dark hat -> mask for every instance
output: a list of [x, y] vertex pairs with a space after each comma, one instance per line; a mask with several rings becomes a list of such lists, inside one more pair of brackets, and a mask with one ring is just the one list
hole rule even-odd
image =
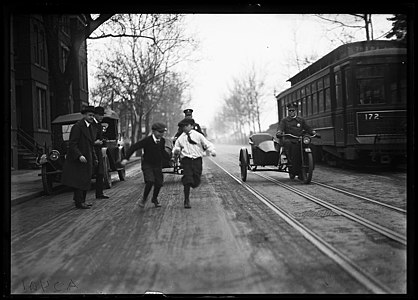
[[185, 115], [191, 115], [193, 111], [193, 109], [186, 109], [183, 111]]
[[152, 126], [152, 130], [161, 131], [159, 132], [166, 131], [167, 131], [166, 125], [162, 123], [158, 122], [154, 123]]
[[84, 114], [89, 112], [94, 113], [95, 113], [95, 109], [94, 106], [85, 106], [81, 109], [81, 113]]
[[96, 107], [95, 108], [95, 114], [97, 114], [101, 116], [104, 116], [104, 108], [100, 106]]
[[195, 123], [194, 119], [192, 118], [185, 118], [179, 122], [178, 125], [180, 127], [187, 125], [194, 125]]
[[298, 105], [295, 103], [289, 103], [287, 106], [288, 109], [293, 108], [293, 109], [297, 109]]

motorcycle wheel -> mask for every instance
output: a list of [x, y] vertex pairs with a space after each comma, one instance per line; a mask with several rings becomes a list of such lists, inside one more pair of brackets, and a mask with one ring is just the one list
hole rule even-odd
[[241, 174], [241, 180], [245, 182], [247, 178], [248, 159], [248, 153], [247, 149], [243, 148], [240, 150], [239, 162]]
[[312, 153], [304, 153], [304, 162], [305, 162], [301, 170], [302, 175], [302, 179], [305, 184], [309, 184], [311, 181], [313, 173], [314, 166], [313, 157]]

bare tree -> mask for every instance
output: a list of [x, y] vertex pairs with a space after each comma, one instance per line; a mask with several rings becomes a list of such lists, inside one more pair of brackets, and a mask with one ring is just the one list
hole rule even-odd
[[339, 38], [342, 43], [346, 43], [351, 42], [355, 38], [350, 31], [364, 30], [366, 40], [374, 40], [373, 29], [372, 14], [347, 14], [343, 15], [339, 14], [332, 15], [316, 14], [315, 16], [330, 23], [334, 26], [329, 30], [332, 31], [339, 29], [340, 33], [337, 37]]
[[[99, 86], [92, 94], [97, 98], [102, 99], [111, 95], [111, 102], [119, 102], [118, 106], [124, 110], [119, 113], [131, 116], [129, 121], [132, 126], [131, 138], [133, 143], [142, 138], [143, 128], [145, 128], [145, 134], [149, 133], [150, 123], [153, 118], [153, 112], [166, 101], [168, 101], [166, 87], [169, 86], [172, 90], [173, 79], [169, 78], [173, 73], [169, 71], [185, 57], [185, 49], [193, 49], [193, 40], [183, 36], [180, 16], [161, 15], [125, 15], [119, 21], [123, 20], [123, 26], [116, 28], [123, 31], [119, 35], [115, 35], [118, 43], [114, 43], [110, 53], [108, 50], [108, 59], [100, 61], [96, 77], [99, 81]], [[101, 33], [100, 37], [107, 36]], [[128, 35], [129, 39], [125, 40]]]

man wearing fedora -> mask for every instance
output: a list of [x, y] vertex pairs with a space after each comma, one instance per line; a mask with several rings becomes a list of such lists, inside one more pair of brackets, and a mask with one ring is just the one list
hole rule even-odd
[[62, 184], [73, 188], [74, 192], [73, 201], [74, 199], [76, 208], [82, 209], [86, 209], [90, 208], [91, 204], [86, 204], [86, 196], [91, 184], [91, 180], [95, 165], [97, 165], [97, 157], [94, 148], [94, 141], [97, 133], [96, 130], [92, 124], [94, 121], [94, 117], [95, 111], [93, 106], [86, 106], [81, 111], [83, 117], [73, 125], [70, 132], [69, 147], [63, 168], [62, 179]]
[[95, 111], [94, 122], [91, 124], [95, 127], [97, 132], [94, 144], [95, 151], [98, 161], [97, 167], [95, 168], [96, 180], [95, 185], [96, 199], [108, 199], [109, 197], [103, 194], [104, 186], [103, 180], [104, 176], [104, 165], [103, 161], [102, 148], [104, 145], [103, 132], [103, 128], [101, 123], [103, 119], [104, 115], [104, 108], [99, 106], [95, 107]]
[[144, 176], [145, 186], [142, 199], [139, 203], [140, 207], [144, 208], [149, 194], [153, 186], [153, 194], [151, 202], [157, 207], [162, 207], [158, 200], [158, 196], [161, 188], [163, 185], [163, 175], [162, 170], [163, 164], [163, 160], [168, 160], [172, 157], [165, 151], [165, 140], [163, 136], [167, 130], [166, 125], [162, 123], [159, 122], [152, 124], [152, 134], [142, 139], [131, 146], [126, 153], [125, 158], [120, 163], [125, 166], [127, 162], [132, 154], [139, 149], [144, 149], [144, 153], [142, 158], [141, 167]]

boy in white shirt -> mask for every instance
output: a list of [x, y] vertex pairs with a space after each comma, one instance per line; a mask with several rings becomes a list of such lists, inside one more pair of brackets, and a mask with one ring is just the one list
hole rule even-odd
[[209, 151], [212, 156], [216, 156], [214, 145], [210, 142], [200, 133], [193, 129], [194, 121], [192, 118], [186, 118], [178, 123], [178, 126], [182, 128], [183, 132], [176, 140], [173, 150], [174, 155], [176, 156], [180, 155], [181, 163], [183, 170], [182, 182], [184, 186], [184, 208], [191, 208], [189, 196], [190, 194], [190, 188], [195, 188], [200, 185], [202, 172], [202, 157], [205, 151]]

